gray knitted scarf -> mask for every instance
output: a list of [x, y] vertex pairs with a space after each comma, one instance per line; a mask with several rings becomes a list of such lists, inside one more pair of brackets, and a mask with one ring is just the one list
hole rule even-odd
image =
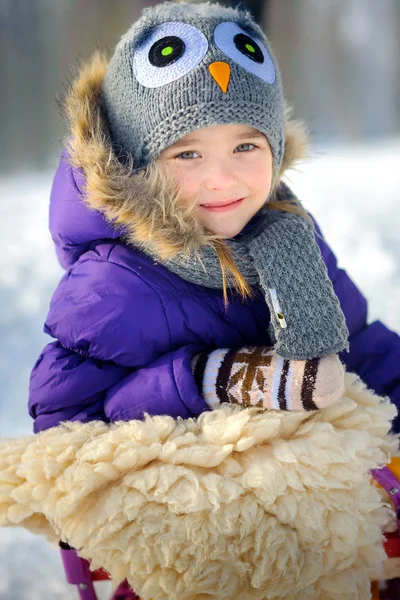
[[[305, 360], [334, 354], [348, 348], [348, 332], [342, 311], [316, 241], [313, 225], [300, 215], [266, 208], [262, 208], [245, 227], [239, 235], [226, 241], [239, 269], [249, 284], [262, 289], [271, 315], [270, 333], [276, 352], [285, 359]], [[200, 260], [193, 257], [188, 258], [179, 254], [167, 261], [160, 261], [165, 267], [187, 281], [210, 288], [222, 289], [222, 274], [216, 251], [211, 246], [204, 246], [199, 253]], [[295, 198], [286, 186], [282, 185], [276, 199]]]

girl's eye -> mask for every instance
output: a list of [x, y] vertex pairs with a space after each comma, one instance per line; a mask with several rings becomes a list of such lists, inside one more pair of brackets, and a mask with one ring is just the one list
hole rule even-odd
[[194, 158], [193, 155], [198, 153], [191, 151], [185, 151], [175, 157], [176, 158], [186, 160]]
[[248, 143], [242, 143], [244, 144], [240, 144], [236, 149], [237, 151], [242, 152], [248, 152], [252, 150], [252, 149], [256, 147], [255, 145]]

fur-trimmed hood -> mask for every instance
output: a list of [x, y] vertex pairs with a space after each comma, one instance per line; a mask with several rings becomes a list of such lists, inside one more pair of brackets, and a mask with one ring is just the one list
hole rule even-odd
[[[135, 165], [119, 158], [113, 149], [102, 105], [101, 88], [107, 67], [107, 59], [97, 51], [88, 62], [81, 67], [66, 93], [63, 105], [68, 122], [67, 152], [64, 157], [72, 167], [72, 177], [80, 193], [75, 199], [68, 198], [60, 186], [53, 185], [51, 230], [54, 240], [62, 243], [68, 240], [69, 250], [75, 243], [78, 247], [83, 240], [87, 243], [103, 237], [124, 237], [126, 241], [144, 250], [148, 249], [165, 259], [182, 252], [190, 254], [204, 244], [210, 244], [217, 238], [204, 229], [195, 219], [190, 208], [185, 207], [180, 197], [173, 189], [171, 181], [154, 164], [142, 172], [135, 172]], [[282, 167], [275, 185], [276, 189], [284, 172], [304, 156], [307, 142], [303, 127], [298, 123], [290, 120], [287, 113], [285, 151]], [[82, 204], [81, 193], [86, 205], [85, 210], [76, 204]], [[101, 212], [106, 221], [98, 218]]]

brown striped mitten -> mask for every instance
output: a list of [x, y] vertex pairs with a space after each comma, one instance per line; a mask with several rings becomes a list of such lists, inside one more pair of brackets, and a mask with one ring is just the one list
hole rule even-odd
[[285, 359], [278, 355], [272, 348], [264, 347], [244, 347], [238, 350], [218, 349], [208, 353], [200, 353], [192, 358], [192, 368], [198, 387], [209, 407], [213, 409], [223, 402], [229, 402], [246, 406], [259, 406], [268, 409], [307, 411], [317, 410], [339, 402], [344, 392], [344, 367], [337, 354], [333, 354], [325, 357], [302, 361]]

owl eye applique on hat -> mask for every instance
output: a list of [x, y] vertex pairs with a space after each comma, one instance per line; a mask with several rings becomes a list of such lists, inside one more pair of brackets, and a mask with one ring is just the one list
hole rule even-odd
[[215, 28], [214, 35], [215, 42], [219, 49], [231, 59], [245, 69], [269, 84], [273, 84], [276, 78], [275, 69], [271, 58], [267, 50], [261, 41], [251, 36], [238, 25], [233, 22], [222, 22]]
[[[186, 75], [199, 65], [206, 55], [209, 48], [209, 43], [205, 35], [195, 26], [180, 22], [166, 22], [156, 28], [141, 47], [135, 52], [133, 63], [133, 69], [135, 76], [140, 84], [148, 88], [156, 88], [173, 82]], [[222, 22], [215, 28], [213, 41], [220, 50], [240, 66], [270, 84], [275, 82], [275, 70], [271, 57], [261, 41], [255, 39], [234, 22]], [[215, 61], [208, 66], [209, 72], [224, 93], [228, 90], [231, 72], [231, 68], [228, 62], [222, 61]]]
[[186, 23], [178, 22], [166, 22], [157, 27], [142, 46], [136, 51], [133, 60], [133, 72], [138, 82], [146, 88], [157, 88], [175, 81], [191, 72], [204, 58], [208, 49], [208, 42], [206, 36], [197, 28]]

